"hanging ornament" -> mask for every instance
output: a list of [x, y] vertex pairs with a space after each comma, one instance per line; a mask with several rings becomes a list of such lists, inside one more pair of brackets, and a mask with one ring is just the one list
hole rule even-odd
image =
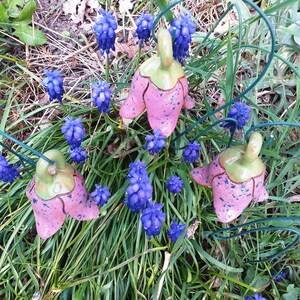
[[55, 163], [51, 164], [42, 158], [39, 159], [36, 168], [36, 173], [26, 191], [26, 194], [30, 201], [33, 209], [36, 223], [37, 232], [42, 239], [47, 239], [56, 233], [62, 226], [67, 215], [82, 221], [97, 218], [99, 214], [99, 210], [97, 205], [87, 191], [84, 180], [80, 173], [74, 169], [71, 165], [66, 164], [62, 153], [58, 150], [49, 150], [43, 155]]
[[161, 134], [169, 137], [175, 129], [182, 107], [189, 109], [193, 108], [194, 104], [193, 100], [188, 95], [188, 83], [184, 72], [180, 64], [173, 59], [172, 39], [170, 33], [165, 29], [161, 29], [158, 33], [157, 55], [145, 61], [136, 72], [133, 78], [130, 91], [128, 96], [120, 110], [120, 116], [126, 119], [132, 119], [140, 115], [146, 108], [148, 118], [150, 125], [153, 130], [160, 130]]

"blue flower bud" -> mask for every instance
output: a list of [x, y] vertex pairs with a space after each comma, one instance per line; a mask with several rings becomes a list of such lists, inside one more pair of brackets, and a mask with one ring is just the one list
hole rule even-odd
[[154, 155], [159, 153], [166, 145], [166, 140], [165, 142], [166, 136], [160, 134], [160, 130], [158, 129], [159, 130], [154, 130], [154, 135], [147, 135], [146, 137], [146, 141], [147, 141], [145, 146], [144, 149], [148, 149], [150, 153], [150, 154]]
[[71, 116], [70, 118], [66, 118], [64, 119], [66, 123], [62, 126], [61, 130], [64, 135], [65, 133], [65, 138], [68, 143], [71, 147], [75, 148], [80, 146], [84, 136], [85, 135], [85, 131], [81, 122], [81, 118], [80, 117], [75, 120]]
[[145, 13], [143, 13], [135, 22], [137, 27], [135, 32], [133, 36], [138, 37], [139, 41], [137, 42], [142, 46], [143, 43], [147, 42], [150, 37], [151, 32], [153, 25], [153, 17], [147, 12]]
[[47, 77], [42, 80], [43, 85], [46, 87], [46, 90], [49, 95], [49, 100], [50, 102], [55, 99], [56, 99], [60, 102], [62, 102], [63, 88], [63, 79], [60, 75], [60, 72], [56, 70], [54, 71], [44, 70], [44, 74], [45, 73]]
[[[175, 222], [172, 222], [170, 226], [170, 231], [169, 229], [168, 234], [172, 242], [175, 243], [183, 232], [184, 232], [185, 228], [185, 224], [181, 224], [174, 221]], [[185, 233], [184, 237], [188, 236]]]
[[197, 141], [192, 142], [194, 143], [188, 142], [186, 149], [183, 153], [183, 162], [191, 164], [192, 163], [193, 163], [199, 158], [200, 150], [202, 150], [202, 148], [198, 143]]
[[117, 28], [117, 23], [114, 16], [112, 11], [106, 12], [105, 10], [101, 9], [100, 10], [101, 17], [96, 20], [93, 29], [96, 35], [98, 44], [100, 49], [100, 53], [103, 54], [105, 51], [108, 55], [110, 51], [110, 49], [115, 50], [115, 43], [116, 35], [115, 31]]
[[21, 176], [18, 171], [17, 168], [18, 167], [8, 163], [6, 159], [6, 158], [1, 155], [0, 156], [0, 180], [2, 180], [4, 182], [12, 184], [15, 179], [17, 178], [21, 178]]
[[167, 181], [167, 189], [171, 192], [175, 194], [175, 193], [179, 193], [183, 187], [183, 180], [181, 180], [179, 176], [174, 175], [169, 179]]
[[110, 85], [105, 81], [104, 80], [102, 81], [100, 80], [97, 84], [93, 84], [91, 85], [92, 89], [92, 99], [94, 102], [95, 106], [97, 106], [99, 112], [100, 111], [101, 111], [105, 113], [109, 113], [109, 109], [112, 92], [111, 91], [109, 88]]
[[165, 215], [161, 210], [163, 208], [163, 204], [157, 204], [154, 202], [149, 202], [146, 208], [145, 207], [142, 211], [141, 221], [144, 229], [149, 238], [151, 238], [151, 237], [159, 234], [162, 226], [162, 224], [165, 220], [166, 216]]
[[81, 163], [85, 161], [87, 157], [87, 152], [84, 150], [83, 150], [81, 146], [73, 147], [71, 146], [69, 153], [73, 161], [77, 163]]
[[94, 200], [97, 204], [101, 206], [105, 205], [108, 201], [111, 194], [110, 193], [107, 186], [102, 187], [101, 185], [95, 184], [95, 190], [90, 194], [94, 199]]

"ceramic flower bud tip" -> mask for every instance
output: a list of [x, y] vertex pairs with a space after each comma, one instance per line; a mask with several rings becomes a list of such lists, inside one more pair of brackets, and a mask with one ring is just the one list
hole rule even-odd
[[87, 191], [85, 185], [84, 180], [80, 173], [73, 169], [73, 167], [65, 163], [63, 154], [57, 150], [49, 150], [44, 155], [55, 163], [52, 165], [40, 158], [37, 164], [36, 173], [25, 192], [31, 203], [34, 213], [38, 235], [43, 239], [47, 239], [56, 233], [62, 226], [67, 215], [79, 220], [88, 220], [97, 218], [99, 214], [99, 210], [97, 205]]
[[184, 107], [188, 109], [193, 108], [194, 104], [193, 100], [188, 95], [188, 83], [184, 72], [180, 64], [173, 59], [172, 40], [170, 33], [165, 29], [158, 31], [157, 40], [158, 38], [157, 54], [146, 61], [142, 64], [135, 74], [132, 81], [131, 88], [128, 96], [120, 110], [120, 116], [126, 119], [132, 119], [140, 115], [147, 108], [147, 115], [150, 125], [153, 130], [160, 130], [161, 134], [167, 137], [171, 135], [175, 128], [182, 108]]
[[264, 186], [265, 166], [258, 157], [262, 144], [262, 137], [257, 131], [250, 136], [249, 144], [231, 147], [227, 149], [222, 153], [216, 156], [214, 160], [209, 164], [202, 167], [192, 169], [190, 173], [194, 180], [198, 183], [205, 186], [211, 186], [213, 191], [213, 198], [214, 208], [218, 218], [221, 222], [226, 223], [231, 222], [241, 215], [245, 208], [250, 204], [252, 199], [256, 202], [263, 201], [268, 199], [268, 193]]

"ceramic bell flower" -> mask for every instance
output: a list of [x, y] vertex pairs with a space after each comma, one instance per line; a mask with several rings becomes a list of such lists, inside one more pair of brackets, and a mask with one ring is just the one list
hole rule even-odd
[[133, 78], [130, 91], [128, 96], [120, 110], [120, 116], [126, 119], [132, 119], [140, 115], [146, 108], [148, 118], [150, 125], [153, 130], [160, 130], [161, 134], [167, 137], [171, 135], [176, 126], [178, 118], [183, 107], [190, 109], [194, 107], [194, 102], [188, 95], [188, 83], [184, 72], [180, 64], [173, 59], [172, 40], [170, 33], [165, 29], [161, 29], [158, 33], [157, 37], [158, 41], [157, 50], [157, 55], [145, 61], [136, 72]]
[[226, 223], [231, 222], [241, 215], [243, 211], [249, 204], [253, 200], [257, 202], [263, 201], [268, 199], [268, 193], [264, 186], [265, 166], [258, 157], [262, 144], [263, 139], [260, 133], [256, 132], [250, 136], [249, 143], [246, 145], [235, 146], [227, 149], [216, 157], [210, 164], [200, 167], [192, 169], [190, 173], [194, 180], [198, 183], [205, 186], [211, 186], [213, 191], [213, 201], [215, 210], [218, 218], [221, 222]]
[[56, 233], [62, 226], [67, 215], [82, 221], [97, 218], [99, 214], [99, 210], [97, 205], [87, 191], [84, 180], [80, 173], [71, 166], [65, 163], [63, 154], [58, 150], [49, 150], [44, 155], [55, 163], [52, 165], [41, 158], [37, 164], [35, 175], [26, 191], [26, 194], [31, 203], [34, 213], [38, 235], [43, 239], [47, 239]]

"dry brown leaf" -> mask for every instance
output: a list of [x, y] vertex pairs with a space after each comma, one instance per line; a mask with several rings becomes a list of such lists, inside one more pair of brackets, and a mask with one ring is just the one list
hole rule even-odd
[[131, 59], [135, 58], [137, 56], [138, 50], [138, 44], [128, 43], [116, 43], [115, 46], [116, 49], [113, 53], [115, 57], [119, 56], [120, 54], [127, 53], [128, 58]]
[[88, 6], [92, 9], [95, 9], [99, 7], [99, 4], [97, 0], [67, 0], [63, 5], [63, 10], [66, 15], [71, 14], [71, 18], [74, 23], [83, 23], [84, 21], [84, 17], [87, 6]]

